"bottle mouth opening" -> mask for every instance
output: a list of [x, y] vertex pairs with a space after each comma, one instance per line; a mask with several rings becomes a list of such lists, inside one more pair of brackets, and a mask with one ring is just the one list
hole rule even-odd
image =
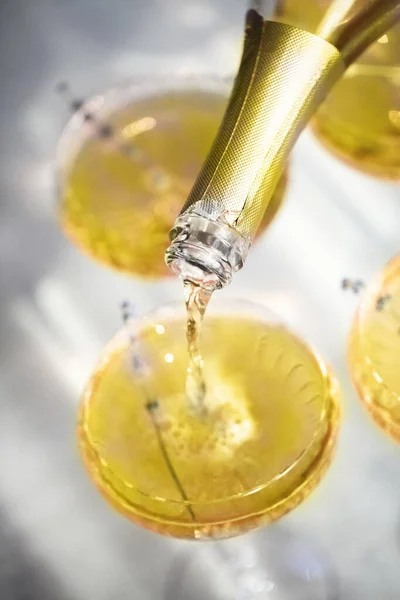
[[190, 281], [197, 285], [213, 290], [222, 288], [229, 284], [232, 276], [229, 272], [229, 268], [216, 262], [211, 266], [209, 254], [206, 248], [196, 247], [192, 244], [188, 244], [183, 248], [176, 248], [173, 243], [166, 253], [166, 263], [175, 275], [181, 279]]
[[222, 288], [230, 283], [233, 273], [242, 268], [248, 252], [250, 242], [246, 239], [222, 219], [213, 220], [192, 212], [181, 215], [177, 220], [170, 234], [172, 242], [165, 254], [166, 263], [175, 274], [182, 279], [191, 281], [196, 284], [213, 290]]

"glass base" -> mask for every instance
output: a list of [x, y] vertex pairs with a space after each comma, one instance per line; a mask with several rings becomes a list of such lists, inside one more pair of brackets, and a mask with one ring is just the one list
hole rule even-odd
[[199, 546], [192, 552], [183, 552], [175, 562], [166, 585], [164, 600], [293, 600], [337, 600], [339, 596], [339, 588], [336, 572], [326, 554], [307, 540], [296, 536], [279, 526], [270, 526], [268, 530], [227, 541]]

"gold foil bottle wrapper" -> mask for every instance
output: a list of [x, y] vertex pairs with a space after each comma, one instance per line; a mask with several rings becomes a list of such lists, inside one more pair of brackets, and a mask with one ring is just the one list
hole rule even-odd
[[224, 119], [211, 151], [181, 213], [192, 211], [210, 215], [223, 216], [225, 221], [245, 238], [251, 239], [255, 233], [285, 165], [289, 153], [300, 132], [334, 83], [344, 72], [345, 66], [338, 49], [328, 42], [308, 32], [283, 23], [266, 21], [253, 9], [247, 13], [246, 33], [242, 61]]

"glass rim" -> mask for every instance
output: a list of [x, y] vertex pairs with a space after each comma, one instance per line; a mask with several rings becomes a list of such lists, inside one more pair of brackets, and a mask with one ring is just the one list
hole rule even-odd
[[[246, 491], [221, 498], [203, 501], [184, 499], [179, 500], [152, 495], [135, 486], [127, 485], [122, 478], [117, 477], [124, 487], [128, 487], [143, 497], [159, 503], [174, 506], [194, 507], [222, 505], [224, 503], [243, 499], [266, 490], [277, 481], [292, 471], [299, 463], [313, 444], [315, 436], [294, 462], [267, 482], [254, 487]], [[100, 477], [102, 473], [101, 467], [95, 466], [96, 480], [101, 480], [101, 488], [113, 491], [110, 497], [117, 497], [129, 512], [140, 514], [155, 521], [163, 522], [195, 528], [201, 523], [180, 521], [173, 517], [158, 515], [131, 501], [107, 481]], [[254, 515], [267, 513], [286, 503], [290, 497], [299, 495], [303, 489], [309, 487], [309, 482], [306, 478], [297, 485], [292, 486], [281, 499], [277, 499], [263, 509], [259, 509], [252, 513], [233, 518], [229, 517], [229, 522], [239, 522]], [[338, 425], [329, 428], [321, 444], [321, 448], [329, 447], [335, 443], [339, 427]], [[339, 391], [335, 387], [335, 392], [330, 394], [331, 404], [331, 412], [336, 415], [336, 421], [340, 415]], [[307, 466], [306, 472], [313, 468], [317, 464], [321, 467], [325, 461], [320, 451], [311, 463]], [[93, 447], [85, 428], [81, 426], [85, 437], [85, 442], [93, 452]], [[215, 525], [226, 523], [226, 520], [209, 523]], [[90, 470], [93, 471], [93, 464], [90, 464]]]
[[[228, 99], [234, 79], [234, 75], [221, 75], [208, 71], [186, 71], [178, 69], [147, 74], [143, 73], [133, 75], [109, 86], [101, 91], [92, 93], [83, 103], [81, 107], [71, 115], [62, 128], [56, 147], [56, 165], [63, 161], [62, 149], [74, 135], [82, 130], [83, 120], [81, 115], [84, 111], [94, 107], [101, 111], [101, 107], [105, 105], [114, 97], [115, 107], [110, 113], [117, 111], [123, 102], [123, 98], [129, 99], [134, 90], [141, 91], [137, 99], [142, 100], [154, 94], [159, 86], [159, 93], [174, 90], [174, 82], [183, 86], [192, 81], [194, 90], [198, 86], [209, 84], [211, 89], [204, 91], [213, 91], [223, 95]], [[151, 93], [147, 92], [142, 87], [146, 82], [154, 86]], [[89, 134], [85, 133], [82, 137], [81, 143], [86, 140]], [[131, 102], [127, 101], [127, 105], [134, 102], [133, 98]], [[181, 89], [178, 84], [177, 89]]]

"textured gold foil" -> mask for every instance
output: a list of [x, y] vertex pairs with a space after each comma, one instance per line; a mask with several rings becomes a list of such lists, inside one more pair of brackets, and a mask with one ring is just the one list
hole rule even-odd
[[212, 214], [217, 206], [229, 224], [245, 237], [253, 237], [272, 196], [275, 187], [283, 170], [289, 153], [297, 137], [332, 85], [342, 74], [345, 67], [340, 53], [334, 46], [310, 33], [286, 24], [264, 20], [255, 10], [249, 10], [247, 17], [246, 32], [242, 61], [224, 119], [211, 151], [183, 209], [181, 215], [190, 208], [202, 209]]

